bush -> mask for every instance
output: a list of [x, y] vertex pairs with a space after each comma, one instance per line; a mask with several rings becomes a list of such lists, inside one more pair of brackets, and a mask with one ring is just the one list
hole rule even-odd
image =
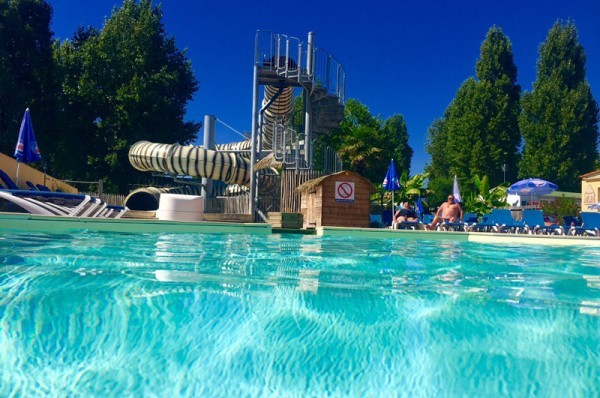
[[551, 202], [542, 202], [540, 206], [544, 214], [556, 217], [558, 224], [564, 224], [563, 216], [579, 216], [579, 208], [575, 202], [571, 199], [564, 196], [564, 195]]

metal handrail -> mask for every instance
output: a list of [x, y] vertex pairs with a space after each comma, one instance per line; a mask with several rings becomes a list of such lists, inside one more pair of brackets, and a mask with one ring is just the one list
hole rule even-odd
[[[342, 105], [345, 101], [345, 70], [338, 60], [322, 48], [313, 48], [311, 58], [308, 53], [308, 44], [302, 42], [298, 38], [269, 31], [258, 30], [256, 36], [255, 65], [263, 69], [271, 70], [283, 77], [297, 81], [303, 85], [310, 84], [312, 88], [323, 88], [330, 94], [335, 95]], [[304, 60], [312, 60], [313, 65], [303, 65]], [[294, 51], [297, 46], [297, 53]]]

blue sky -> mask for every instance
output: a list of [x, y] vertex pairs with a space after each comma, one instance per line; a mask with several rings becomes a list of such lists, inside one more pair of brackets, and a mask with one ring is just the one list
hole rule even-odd
[[[474, 75], [480, 46], [491, 25], [499, 25], [512, 42], [519, 83], [524, 90], [530, 90], [535, 79], [538, 48], [556, 20], [572, 19], [578, 29], [579, 39], [587, 55], [587, 78], [596, 100], [600, 99], [600, 0], [544, 1], [537, 0], [473, 1], [456, 2], [432, 0], [426, 2], [337, 0], [333, 1], [271, 2], [164, 0], [162, 4], [166, 32], [175, 37], [178, 48], [185, 48], [200, 83], [200, 89], [188, 108], [188, 119], [202, 121], [205, 114], [211, 114], [240, 132], [250, 130], [252, 111], [252, 82], [254, 39], [257, 30], [269, 30], [306, 40], [309, 31], [315, 32], [315, 44], [339, 59], [346, 71], [346, 97], [356, 99], [365, 104], [373, 114], [384, 118], [401, 113], [406, 119], [410, 138], [409, 142], [414, 151], [411, 173], [421, 172], [428, 159], [425, 149], [426, 132], [432, 121], [441, 116], [464, 80]], [[57, 39], [69, 39], [79, 25], [101, 27], [114, 8], [122, 3], [117, 0], [50, 0], [54, 10], [52, 29]], [[217, 123], [217, 143], [240, 141], [239, 135]]]

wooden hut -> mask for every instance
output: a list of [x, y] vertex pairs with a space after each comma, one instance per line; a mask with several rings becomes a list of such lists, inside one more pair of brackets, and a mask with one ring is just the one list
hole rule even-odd
[[303, 227], [308, 228], [326, 226], [359, 227], [368, 228], [370, 223], [370, 195], [375, 189], [369, 180], [351, 171], [343, 171], [307, 181], [296, 189], [301, 195], [301, 212], [304, 220]]

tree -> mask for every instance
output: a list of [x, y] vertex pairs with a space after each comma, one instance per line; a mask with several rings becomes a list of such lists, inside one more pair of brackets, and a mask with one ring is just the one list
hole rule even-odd
[[537, 65], [537, 78], [533, 85], [533, 91], [525, 94], [522, 100], [523, 112], [519, 120], [524, 139], [523, 155], [519, 170], [519, 177], [540, 177], [556, 183], [563, 191], [579, 191], [580, 187], [579, 175], [592, 171], [598, 159], [598, 105], [592, 95], [586, 76], [585, 64], [586, 58], [584, 50], [578, 39], [576, 28], [570, 20], [565, 26], [558, 22], [550, 29], [545, 42], [540, 46], [540, 55]]
[[[63, 124], [71, 130], [71, 138], [80, 137], [75, 141], [82, 155], [65, 172], [88, 179], [106, 178], [111, 185], [105, 184], [110, 189], [125, 193], [134, 179], [148, 179], [130, 166], [128, 159], [129, 146], [139, 140], [186, 144], [194, 139], [201, 124], [191, 121], [184, 121], [185, 106], [199, 87], [186, 54], [177, 48], [174, 38], [167, 36], [163, 27], [161, 7], [154, 7], [151, 0], [125, 0], [119, 9], [115, 9], [100, 32], [79, 30], [73, 40], [62, 43], [57, 52], [56, 60], [63, 78]], [[63, 154], [74, 148], [63, 141]]]
[[52, 40], [53, 34], [50, 28], [52, 8], [45, 0], [0, 0], [0, 152], [13, 155], [20, 125], [25, 109], [30, 108], [38, 142], [44, 159], [51, 153], [54, 136], [52, 129], [55, 124], [56, 107], [55, 102], [57, 90], [52, 59]]
[[380, 183], [384, 177], [391, 158], [395, 159], [396, 165], [400, 167], [400, 172], [404, 170], [409, 171], [413, 150], [408, 144], [408, 133], [406, 123], [402, 115], [394, 115], [383, 121], [378, 117], [373, 116], [365, 105], [354, 99], [349, 99], [345, 107], [345, 116], [338, 129], [329, 136], [324, 138], [325, 143], [335, 149], [347, 168], [360, 174], [374, 183]]
[[[458, 90], [455, 98], [444, 113], [444, 117], [434, 122], [428, 132], [427, 152], [431, 155], [431, 161], [425, 169], [431, 174], [430, 188], [450, 188], [453, 176], [457, 175], [461, 184], [470, 189], [474, 188], [471, 176], [481, 173], [489, 176], [491, 184], [496, 185], [504, 181], [503, 169], [505, 164], [509, 179], [517, 174], [518, 150], [521, 137], [518, 125], [520, 86], [516, 84], [517, 76], [517, 69], [514, 63], [511, 44], [500, 28], [493, 26], [488, 32], [481, 46], [479, 59], [476, 64], [476, 78], [468, 78]], [[435, 192], [442, 198], [447, 192]]]

